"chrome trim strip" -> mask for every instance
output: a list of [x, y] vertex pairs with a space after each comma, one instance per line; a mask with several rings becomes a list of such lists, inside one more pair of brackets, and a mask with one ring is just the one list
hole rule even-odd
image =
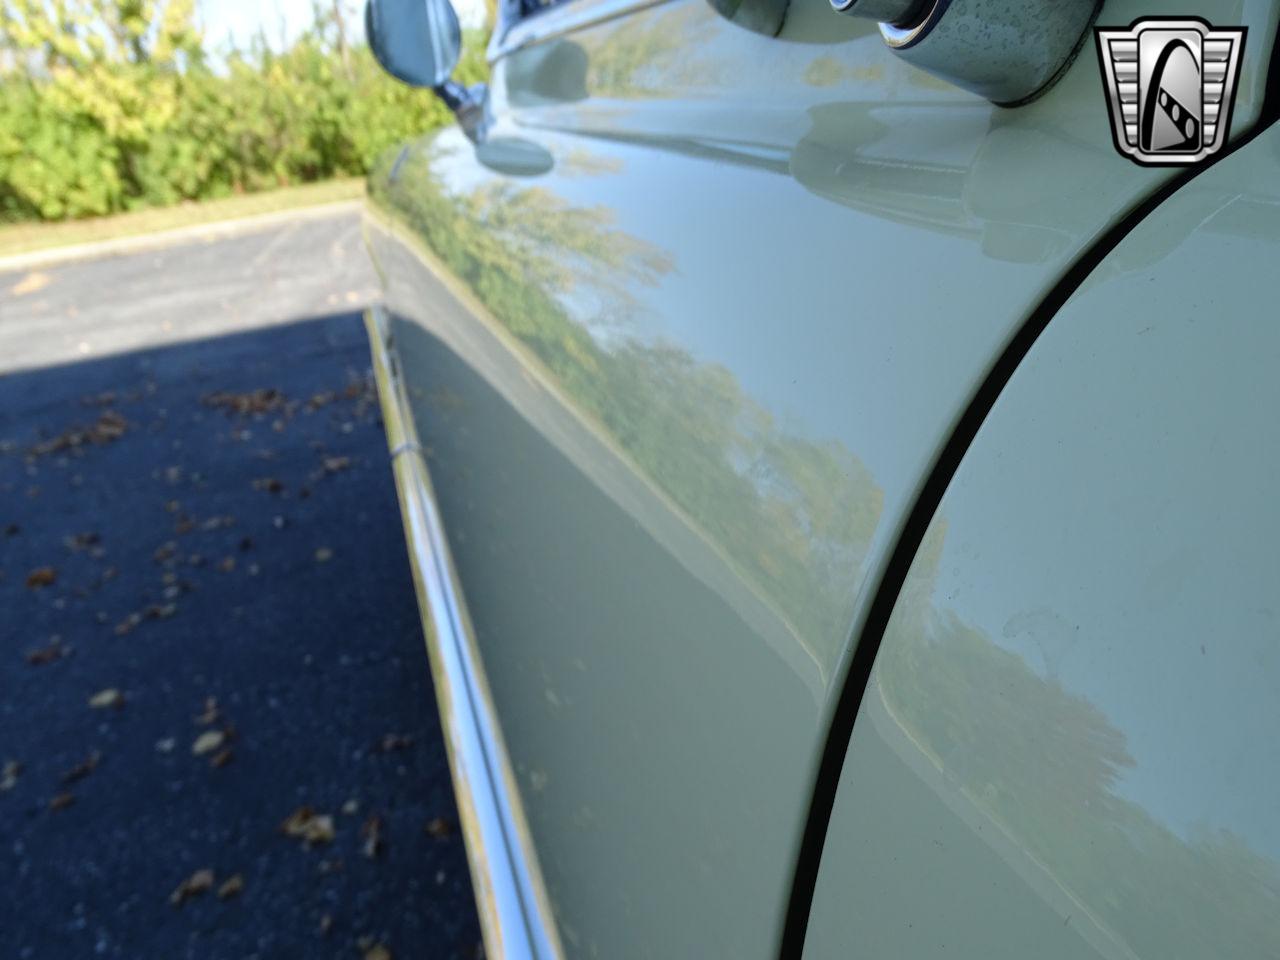
[[517, 960], [561, 960], [563, 953], [472, 628], [446, 540], [428, 471], [416, 434], [385, 311], [375, 307], [366, 313], [375, 380], [378, 388], [431, 669], [487, 957]]

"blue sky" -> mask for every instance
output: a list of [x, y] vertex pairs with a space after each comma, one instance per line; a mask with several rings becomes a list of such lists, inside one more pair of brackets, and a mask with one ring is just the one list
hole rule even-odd
[[[273, 46], [278, 47], [296, 37], [312, 20], [312, 0], [198, 0], [198, 6], [208, 42], [214, 50], [230, 39], [243, 46], [262, 28]], [[483, 0], [453, 0], [464, 27], [479, 26], [483, 18]], [[352, 37], [362, 36], [363, 0], [340, 0], [353, 29]], [[331, 7], [333, 0], [320, 0], [325, 9]]]

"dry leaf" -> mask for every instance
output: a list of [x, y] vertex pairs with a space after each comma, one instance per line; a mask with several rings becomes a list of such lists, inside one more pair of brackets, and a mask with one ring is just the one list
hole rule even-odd
[[244, 885], [244, 880], [241, 874], [235, 874], [222, 883], [217, 892], [217, 897], [221, 900], [227, 900], [237, 896], [243, 891]]
[[191, 749], [194, 756], [200, 756], [220, 750], [226, 742], [226, 734], [220, 730], [209, 730], [201, 734], [194, 742]]
[[28, 588], [33, 589], [41, 589], [53, 585], [57, 580], [57, 571], [54, 567], [48, 566], [33, 569], [27, 576], [25, 583]]
[[117, 688], [107, 688], [96, 693], [89, 699], [88, 703], [90, 707], [97, 709], [121, 708], [125, 701], [124, 695]]
[[142, 622], [143, 618], [142, 614], [134, 611], [114, 627], [114, 633], [118, 636], [124, 636], [130, 633]]
[[29, 650], [26, 655], [26, 661], [29, 665], [38, 666], [55, 662], [71, 655], [73, 648], [63, 644], [59, 636], [53, 636], [45, 647]]
[[64, 545], [73, 552], [81, 552], [89, 549], [95, 546], [101, 542], [101, 538], [99, 534], [95, 532], [82, 532], [64, 538]]
[[224, 767], [233, 759], [233, 750], [230, 748], [224, 748], [214, 755], [210, 760], [210, 766], [216, 769]]
[[221, 560], [218, 566], [221, 571], [227, 573], [234, 571], [236, 564], [236, 560], [234, 556], [228, 555]]
[[389, 948], [384, 945], [379, 943], [375, 943], [364, 949], [363, 960], [393, 960], [393, 956]]
[[127, 421], [115, 411], [103, 411], [96, 422], [87, 427], [74, 427], [51, 439], [36, 445], [31, 451], [32, 456], [37, 457], [79, 448], [91, 443], [97, 445], [107, 444], [123, 437], [128, 427]]
[[172, 905], [179, 907], [189, 899], [207, 892], [213, 887], [215, 877], [212, 870], [206, 868], [195, 871], [192, 875], [181, 882], [171, 894], [169, 900]]
[[361, 829], [361, 835], [364, 839], [362, 850], [364, 856], [370, 859], [376, 859], [381, 852], [384, 846], [382, 838], [382, 819], [376, 815], [372, 815], [366, 820]]
[[334, 822], [331, 816], [316, 813], [310, 806], [303, 806], [294, 811], [280, 826], [281, 831], [288, 836], [302, 839], [306, 847], [332, 842], [335, 836]]
[[324, 471], [331, 474], [337, 473], [349, 469], [352, 463], [351, 458], [347, 456], [330, 456], [323, 459], [322, 464]]
[[253, 480], [252, 485], [254, 490], [264, 491], [275, 494], [283, 492], [284, 488], [284, 484], [276, 478], [272, 477], [261, 477]]
[[321, 547], [315, 550], [314, 557], [317, 563], [325, 563], [332, 559], [334, 554], [333, 550], [328, 547]]
[[406, 734], [393, 734], [389, 733], [384, 735], [378, 745], [377, 749], [383, 753], [388, 753], [403, 750], [409, 748], [414, 742], [412, 735]]
[[101, 753], [95, 750], [84, 760], [64, 773], [61, 779], [62, 785], [70, 785], [86, 777], [95, 770], [101, 759]]
[[17, 780], [22, 772], [22, 763], [11, 760], [6, 762], [0, 772], [0, 792], [7, 792], [11, 790], [16, 786]]
[[217, 698], [213, 696], [209, 696], [205, 699], [203, 712], [195, 717], [193, 721], [198, 724], [207, 726], [217, 722], [220, 718], [220, 713]]
[[206, 406], [222, 409], [229, 414], [242, 416], [250, 414], [260, 414], [275, 410], [285, 403], [285, 395], [276, 389], [264, 388], [244, 393], [220, 392], [208, 395], [202, 399]]
[[449, 820], [443, 817], [436, 817], [429, 821], [425, 826], [425, 831], [428, 835], [438, 839], [442, 839], [447, 837], [453, 832], [453, 825]]
[[74, 804], [75, 798], [73, 794], [69, 792], [64, 792], [56, 795], [49, 800], [49, 809], [56, 812], [67, 808]]

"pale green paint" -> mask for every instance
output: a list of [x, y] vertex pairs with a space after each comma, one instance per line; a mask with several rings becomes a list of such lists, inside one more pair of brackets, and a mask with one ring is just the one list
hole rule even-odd
[[1247, 960], [1280, 955], [1280, 697], [1280, 515], [1276, 498], [1280, 483], [1280, 322], [1280, 130], [1278, 126], [1183, 189], [1129, 235], [1050, 325], [1008, 385], [955, 476], [893, 613], [855, 729], [824, 851], [806, 958], [1000, 957]]
[[[573, 956], [766, 957], [775, 953], [816, 762], [845, 661], [914, 491], [992, 357], [1078, 253], [1169, 173], [1137, 167], [1114, 152], [1096, 62], [1086, 54], [1049, 94], [1027, 107], [1006, 111], [908, 67], [885, 48], [876, 30], [814, 2], [795, 4], [779, 39], [750, 33], [693, 0], [666, 3], [547, 41], [496, 63], [492, 86], [500, 175], [455, 130], [415, 145], [371, 180], [373, 207], [398, 225], [370, 230], [441, 506], [565, 945]], [[1235, 129], [1256, 115], [1275, 9], [1205, 1], [1184, 12], [1251, 26]], [[1108, 3], [1102, 23], [1127, 23], [1155, 3]]]

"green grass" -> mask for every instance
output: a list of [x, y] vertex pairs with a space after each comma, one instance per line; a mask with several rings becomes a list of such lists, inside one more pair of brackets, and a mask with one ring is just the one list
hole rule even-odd
[[361, 198], [364, 194], [364, 179], [344, 179], [172, 207], [144, 210], [107, 217], [59, 223], [25, 223], [0, 226], [0, 257], [66, 246], [147, 234], [179, 228]]

